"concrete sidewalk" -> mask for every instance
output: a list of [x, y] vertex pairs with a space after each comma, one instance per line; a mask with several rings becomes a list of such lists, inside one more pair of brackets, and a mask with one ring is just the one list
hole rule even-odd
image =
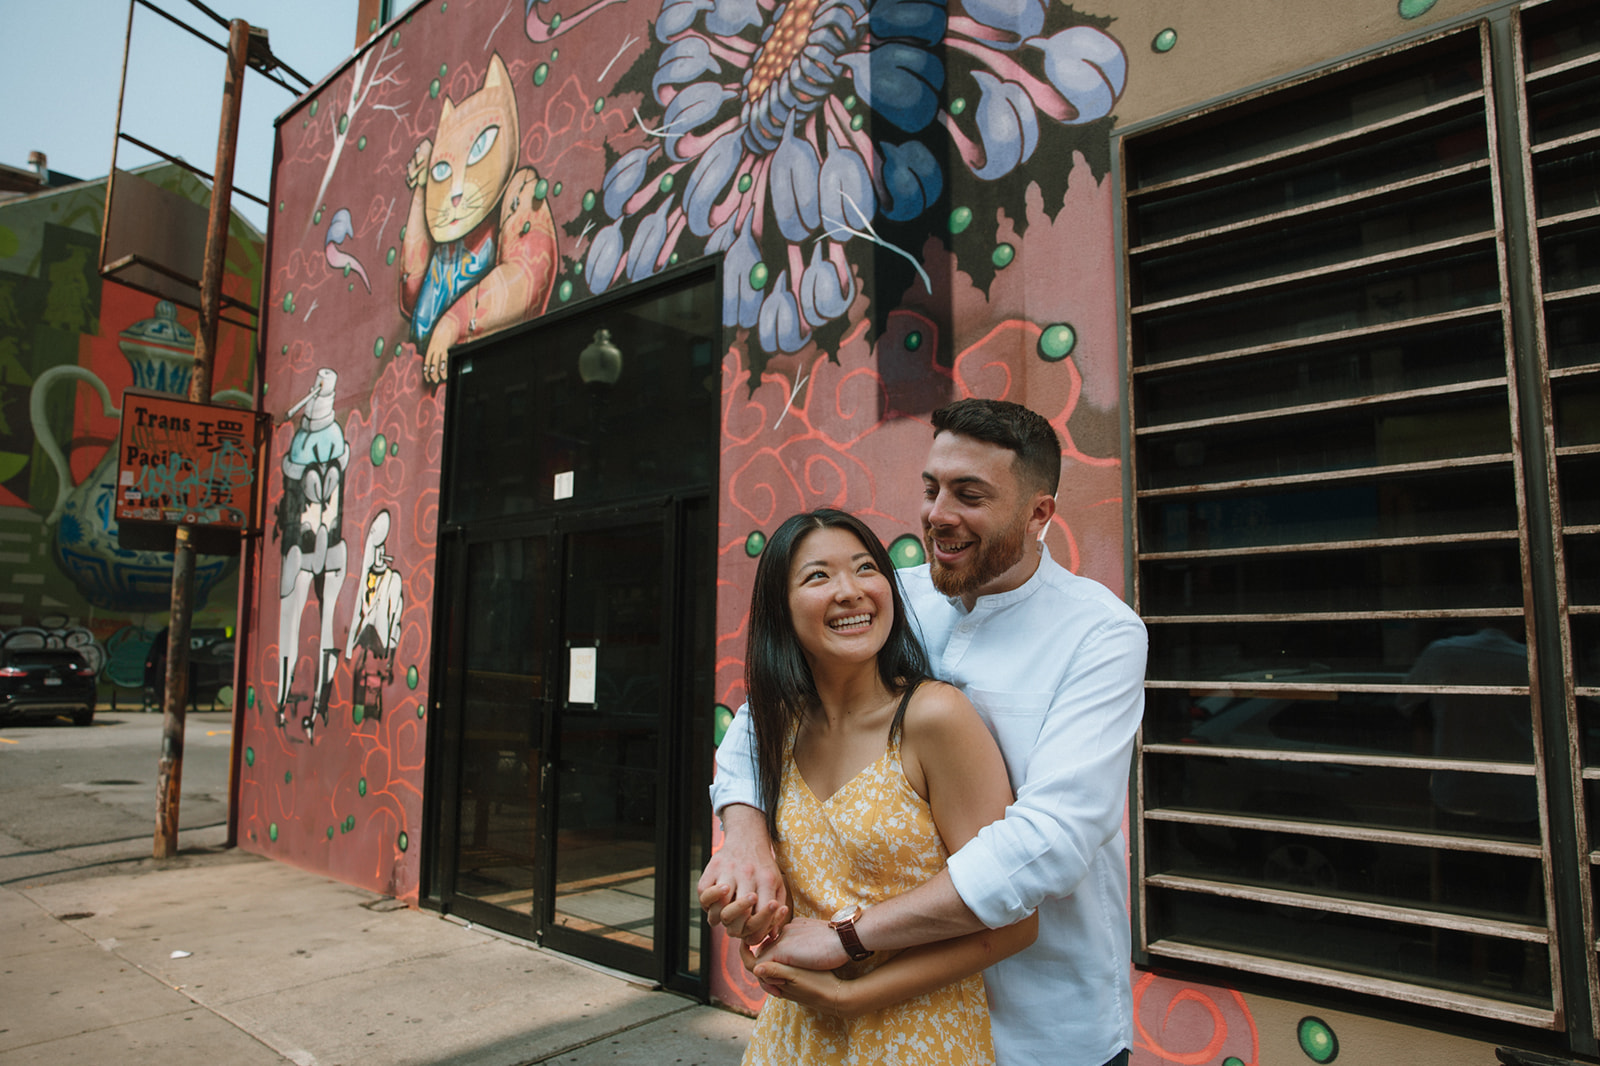
[[203, 862], [81, 880], [0, 886], [0, 1066], [127, 1063], [332, 1066], [435, 1064], [591, 1066], [671, 1063], [729, 1066], [738, 1062], [752, 1023], [744, 1017], [693, 1002], [424, 911], [411, 911], [394, 900], [239, 852], [224, 852]]

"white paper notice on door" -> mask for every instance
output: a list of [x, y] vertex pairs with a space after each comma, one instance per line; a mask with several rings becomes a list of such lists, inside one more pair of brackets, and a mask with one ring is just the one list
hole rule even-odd
[[597, 647], [574, 647], [569, 649], [569, 683], [568, 702], [593, 704], [595, 700], [597, 658]]

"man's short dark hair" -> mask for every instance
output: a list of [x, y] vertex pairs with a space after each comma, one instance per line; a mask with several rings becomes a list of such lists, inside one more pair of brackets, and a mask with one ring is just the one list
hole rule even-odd
[[1008, 449], [1015, 454], [1014, 467], [1022, 485], [1054, 496], [1058, 490], [1061, 464], [1061, 445], [1057, 434], [1044, 417], [1026, 407], [1008, 401], [969, 398], [957, 401], [935, 411], [931, 417], [936, 435], [948, 431]]

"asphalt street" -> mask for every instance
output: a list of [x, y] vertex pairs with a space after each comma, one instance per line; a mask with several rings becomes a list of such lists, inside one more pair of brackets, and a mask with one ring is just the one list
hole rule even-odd
[[[92, 726], [78, 729], [63, 717], [0, 724], [0, 886], [26, 879], [36, 884], [52, 877], [77, 876], [150, 861], [155, 828], [162, 715], [135, 711], [109, 711], [102, 706]], [[231, 715], [225, 712], [188, 714], [180, 810], [180, 847], [199, 852], [219, 848], [226, 840]]]

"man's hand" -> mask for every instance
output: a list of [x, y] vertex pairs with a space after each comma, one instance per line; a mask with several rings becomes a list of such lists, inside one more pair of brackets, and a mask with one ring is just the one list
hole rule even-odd
[[729, 935], [749, 943], [758, 942], [783, 925], [789, 914], [787, 890], [769, 844], [763, 812], [737, 803], [723, 810], [724, 841], [707, 865], [697, 885], [700, 902], [711, 923], [723, 925]]
[[768, 962], [773, 962], [799, 969], [818, 971], [830, 971], [843, 966], [850, 961], [839, 935], [828, 923], [817, 919], [795, 918], [783, 927], [781, 936], [763, 949], [748, 968], [760, 976], [755, 967]]

